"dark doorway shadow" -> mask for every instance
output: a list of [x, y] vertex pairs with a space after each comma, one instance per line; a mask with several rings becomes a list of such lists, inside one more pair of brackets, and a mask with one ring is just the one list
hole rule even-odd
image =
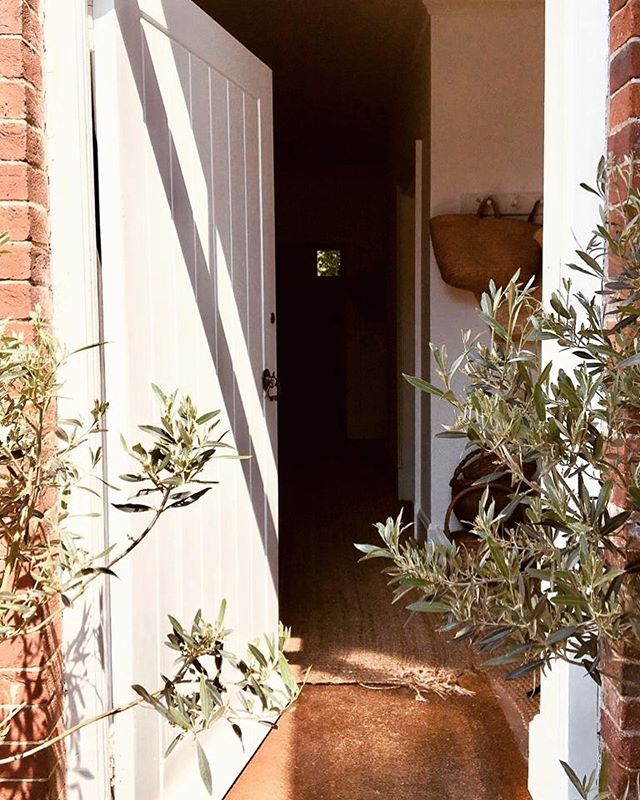
[[332, 276], [318, 276], [317, 255], [320, 245], [284, 245], [277, 249], [278, 353], [278, 371], [283, 386], [279, 405], [279, 439], [281, 447], [318, 441], [337, 442], [346, 440], [346, 404], [347, 386], [346, 363], [346, 297], [343, 273]]

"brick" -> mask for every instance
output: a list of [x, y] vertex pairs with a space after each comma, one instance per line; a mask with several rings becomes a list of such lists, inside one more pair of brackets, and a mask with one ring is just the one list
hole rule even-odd
[[612, 17], [610, 27], [610, 49], [611, 53], [615, 53], [620, 47], [632, 38], [640, 35], [640, 0], [629, 0], [622, 9]]
[[616, 55], [613, 59], [610, 66], [610, 91], [612, 95], [614, 94], [632, 79], [636, 78], [640, 78], [640, 40], [632, 40], [625, 45]]
[[47, 207], [48, 203], [48, 186], [46, 176], [42, 170], [35, 168], [23, 161], [15, 162], [0, 162], [0, 201], [29, 201]]
[[41, 128], [44, 124], [43, 107], [40, 96], [33, 86], [19, 79], [0, 80], [0, 118], [18, 120], [25, 120]]
[[18, 282], [14, 283], [3, 283], [0, 287], [0, 317], [17, 318], [21, 319], [29, 316], [31, 309], [31, 286], [26, 282]]
[[5, 252], [0, 253], [0, 280], [29, 280], [31, 275], [30, 252], [34, 246], [29, 243], [21, 242], [16, 242], [6, 246]]
[[14, 163], [0, 163], [0, 200], [29, 200], [29, 192], [28, 165], [24, 162], [16, 162]]
[[21, 705], [37, 705], [47, 701], [48, 696], [46, 671], [49, 667], [45, 666], [44, 668], [35, 672], [24, 671], [15, 673], [0, 671], [0, 706]]
[[[59, 685], [57, 694], [49, 697], [48, 701], [30, 705], [20, 710], [12, 720], [7, 738], [0, 745], [0, 750], [4, 744], [8, 750], [16, 751], [16, 746], [20, 746], [21, 751], [25, 749], [26, 744], [44, 741], [54, 735], [59, 727], [62, 716], [64, 702], [62, 689]], [[48, 774], [43, 770], [41, 774]], [[11, 754], [5, 752], [5, 756]]]
[[[39, 305], [46, 317], [52, 317], [48, 249], [48, 184], [45, 170], [44, 109], [42, 98], [42, 49], [41, 0], [0, 0], [0, 230], [7, 230], [12, 240], [6, 252], [0, 254], [0, 318], [14, 318], [7, 328], [31, 341], [34, 327], [28, 316]], [[61, 729], [63, 698], [62, 662], [60, 652], [60, 619], [40, 631], [4, 643], [0, 647], [0, 705], [16, 702], [27, 704], [12, 726], [8, 738], [0, 747], [0, 756], [15, 752], [21, 742], [40, 740]], [[60, 744], [37, 755], [0, 769], [0, 800], [54, 800], [65, 797], [65, 746]], [[26, 574], [20, 577], [20, 583], [32, 581]]]
[[[2, 776], [4, 779], [19, 778], [26, 780], [36, 778], [42, 778], [48, 776], [55, 768], [56, 751], [55, 747], [50, 747], [39, 752], [27, 758], [18, 760], [2, 766]], [[25, 750], [25, 746], [18, 745], [14, 746], [0, 745], [0, 758], [16, 755]]]
[[[56, 743], [35, 754], [17, 760], [10, 764], [2, 766], [1, 778], [8, 782], [12, 780], [47, 779], [56, 787], [51, 796], [56, 796], [60, 787], [60, 778], [64, 779], [64, 775], [60, 775], [64, 762], [64, 744]], [[26, 739], [0, 744], [0, 759], [23, 753], [39, 741], [45, 741], [55, 736], [63, 730], [62, 720], [60, 716], [54, 724], [44, 723], [48, 726], [46, 736], [32, 743]], [[32, 715], [32, 709], [25, 709], [25, 719], [30, 719]], [[0, 780], [0, 797], [4, 797], [3, 792], [3, 784]], [[40, 716], [44, 719], [44, 709], [37, 712], [36, 716]]]
[[21, 38], [0, 38], [0, 74], [5, 78], [24, 79], [38, 89], [42, 88], [42, 61], [40, 55]]
[[26, 150], [23, 158], [33, 166], [37, 167], [44, 168], [45, 164], [45, 155], [44, 136], [42, 130], [27, 124]]
[[35, 50], [25, 42], [22, 42], [22, 77], [38, 89], [42, 91], [43, 83], [43, 79], [42, 58], [41, 53]]
[[[38, 704], [32, 704], [20, 711], [12, 721], [8, 737], [0, 745], [0, 758], [23, 752], [35, 743], [47, 740], [63, 730], [62, 660], [58, 657], [52, 663], [54, 668], [46, 670], [47, 677]], [[0, 798], [14, 797], [7, 793], [11, 782], [19, 780], [47, 779], [51, 793], [48, 797], [57, 797], [64, 788], [64, 745], [59, 743], [38, 753], [2, 767], [0, 785]]]
[[614, 276], [619, 275], [622, 271], [623, 267], [623, 263], [618, 257], [610, 253], [607, 260], [607, 272], [609, 276]]
[[60, 626], [59, 621], [51, 625], [48, 625], [40, 631], [13, 638], [2, 643], [0, 650], [0, 675], [5, 670], [12, 670], [21, 671], [28, 668], [52, 668], [54, 654], [57, 653], [60, 643]]
[[44, 245], [48, 245], [48, 218], [45, 209], [26, 203], [0, 203], [0, 231], [7, 231], [12, 241], [30, 241]]
[[[53, 697], [58, 689], [56, 681], [60, 677], [62, 669], [61, 649], [57, 646], [43, 661], [42, 667], [38, 668], [28, 665], [20, 669], [14, 669], [6, 668], [0, 669], [0, 705], [12, 705], [23, 702], [31, 704], [38, 704], [48, 697]], [[56, 624], [52, 626], [59, 634], [60, 625]], [[50, 644], [44, 644], [50, 650], [55, 641]], [[18, 700], [13, 699], [17, 696]]]
[[[62, 659], [57, 649], [40, 671], [31, 672], [29, 667], [17, 672], [0, 671], [0, 701], [13, 705], [22, 702], [29, 704], [13, 720], [7, 737], [0, 746], [0, 757], [6, 757], [14, 753], [23, 752], [30, 744], [45, 740], [62, 730], [64, 697], [62, 687]], [[0, 798], [10, 797], [8, 780], [48, 778], [50, 797], [56, 797], [64, 787], [64, 746], [60, 744], [51, 747], [34, 756], [19, 760], [2, 768], [1, 776], [6, 782], [0, 781]], [[42, 651], [47, 652], [58, 645], [61, 626], [57, 624], [40, 632]], [[24, 655], [27, 662], [31, 659], [32, 648], [24, 648]], [[6, 643], [2, 644], [0, 655], [7, 660]], [[39, 637], [35, 636], [31, 637], [34, 643]]]
[[633, 154], [640, 155], [640, 122], [633, 121], [609, 137], [608, 146], [609, 153], [616, 158], [620, 159], [629, 154]]
[[38, 13], [24, 0], [3, 0], [0, 18], [0, 35], [9, 35], [20, 36], [36, 50], [42, 49], [42, 26]]
[[0, 41], [0, 74], [6, 78], [24, 78], [24, 65], [23, 61], [25, 44], [21, 38], [2, 38]]
[[31, 202], [48, 209], [49, 200], [48, 199], [48, 182], [47, 177], [44, 171], [29, 165], [27, 171], [28, 198]]
[[613, 96], [610, 102], [610, 112], [609, 125], [613, 131], [629, 120], [640, 117], [640, 83], [629, 83]]
[[[609, 787], [613, 793], [613, 798], [624, 798], [624, 800], [635, 800], [638, 796], [636, 790], [638, 777], [640, 776], [640, 771], [631, 769], [617, 763], [613, 758], [609, 758]], [[627, 793], [628, 788], [630, 790], [628, 796]]]
[[622, 658], [611, 657], [606, 659], [603, 669], [604, 675], [615, 685], [618, 692], [627, 697], [640, 697], [640, 663]]
[[6, 281], [0, 283], [0, 318], [28, 319], [33, 309], [39, 307], [45, 317], [51, 316], [51, 297], [49, 287], [35, 286], [27, 282], [18, 282]]
[[11, 120], [9, 121], [0, 121], [0, 161], [24, 161], [35, 167], [42, 167], [44, 163], [44, 138], [42, 130], [31, 125], [24, 120]]
[[14, 121], [10, 122], [0, 123], [0, 161], [13, 160], [26, 160], [27, 148], [27, 123], [23, 121]]
[[610, 0], [610, 15], [611, 17], [627, 4], [628, 0]]
[[[628, 800], [637, 798], [635, 789], [640, 770], [640, 644], [630, 638], [612, 644], [603, 658], [603, 698], [601, 714], [601, 733], [604, 745], [609, 757], [609, 784], [612, 791], [612, 800], [623, 800], [628, 788], [632, 787]], [[640, 35], [640, 0], [610, 0], [610, 49], [612, 56], [610, 63], [610, 87], [608, 152], [619, 160], [629, 154], [640, 156]], [[621, 549], [622, 554], [607, 556], [608, 560], [622, 567], [634, 562], [640, 557], [639, 525], [637, 519], [631, 519], [614, 543]], [[628, 471], [628, 459], [637, 452], [636, 442], [626, 440], [618, 456], [625, 476]], [[628, 505], [626, 485], [627, 481], [624, 477], [614, 486], [613, 503], [622, 508]], [[608, 268], [609, 275], [616, 275], [620, 266], [611, 258]], [[638, 580], [626, 583], [630, 592], [638, 593]]]
[[25, 781], [4, 781], [0, 778], [0, 798], [6, 798], [12, 800], [51, 800], [52, 796], [50, 792], [48, 781], [36, 782], [24, 780]]
[[[13, 794], [9, 793], [11, 786], [19, 782], [33, 780], [48, 785], [48, 794], [44, 795], [49, 800], [58, 796], [65, 787], [65, 760], [64, 743], [56, 743], [35, 754], [17, 760], [11, 764], [3, 766], [0, 775], [0, 798], [14, 798]], [[7, 747], [0, 745], [0, 753], [2, 757], [6, 757], [23, 752], [28, 749], [29, 745], [25, 743]], [[61, 719], [48, 737], [58, 735], [63, 729]]]
[[629, 732], [621, 728], [605, 708], [601, 715], [601, 734], [608, 751], [618, 764], [628, 769], [638, 769], [640, 765], [640, 733]]
[[[640, 668], [640, 641], [630, 637], [608, 644], [604, 653], [607, 662], [619, 660], [637, 664]], [[636, 562], [638, 555], [637, 549], [630, 552], [627, 563]]]
[[27, 242], [15, 242], [9, 244], [5, 253], [0, 253], [0, 280], [28, 280], [34, 284], [49, 285], [49, 252], [40, 246]]
[[625, 697], [619, 694], [614, 685], [609, 681], [605, 679], [603, 682], [603, 703], [611, 718], [616, 721], [617, 725], [621, 728], [628, 731], [640, 731], [640, 697]]
[[19, 82], [2, 81], [0, 84], [0, 114], [2, 118], [19, 120], [26, 119], [26, 108], [27, 104], [26, 95], [26, 84]]
[[[612, 494], [612, 504], [619, 508], [625, 508], [628, 501], [628, 491], [626, 485], [622, 485], [620, 482], [615, 482]], [[617, 274], [615, 271], [609, 270], [608, 272], [609, 276]]]
[[12, 320], [7, 323], [6, 330], [14, 335], [21, 335], [27, 343], [32, 343], [34, 340], [34, 324], [30, 321], [22, 321]]
[[42, 22], [38, 13], [31, 8], [27, 2], [23, 2], [22, 7], [22, 29], [21, 34], [24, 40], [37, 52], [42, 52], [43, 46], [43, 35]]
[[0, 34], [21, 34], [23, 26], [23, 18], [24, 5], [22, 0], [3, 0], [2, 12], [0, 15]]

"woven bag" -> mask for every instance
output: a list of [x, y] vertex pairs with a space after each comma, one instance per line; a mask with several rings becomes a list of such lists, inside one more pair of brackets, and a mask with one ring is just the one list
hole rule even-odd
[[[479, 505], [485, 490], [488, 490], [489, 500], [495, 503], [496, 514], [505, 510], [512, 501], [512, 496], [521, 486], [512, 486], [512, 475], [507, 469], [502, 477], [478, 485], [478, 481], [489, 476], [493, 473], [501, 471], [499, 464], [491, 454], [475, 449], [466, 454], [456, 468], [450, 482], [452, 498], [446, 513], [443, 527], [445, 535], [450, 539], [452, 534], [450, 527], [453, 512], [464, 530], [469, 531], [478, 513]], [[512, 524], [522, 520], [524, 505], [517, 505], [503, 522]], [[536, 463], [528, 462], [523, 465], [524, 476], [531, 481], [536, 471]]]
[[491, 279], [499, 286], [505, 286], [517, 270], [520, 270], [520, 280], [526, 282], [541, 269], [542, 254], [540, 244], [535, 238], [541, 226], [534, 222], [539, 203], [537, 203], [526, 221], [502, 216], [494, 198], [488, 197], [482, 202], [476, 215], [447, 214], [435, 217], [430, 222], [431, 236], [436, 258], [444, 281], [454, 287], [480, 293], [487, 290]]

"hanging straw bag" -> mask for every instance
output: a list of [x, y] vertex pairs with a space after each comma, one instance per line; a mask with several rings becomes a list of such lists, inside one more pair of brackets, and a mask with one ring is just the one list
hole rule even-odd
[[452, 286], [479, 294], [487, 290], [491, 278], [499, 286], [505, 286], [517, 270], [520, 270], [520, 280], [526, 282], [541, 270], [542, 253], [538, 239], [541, 226], [533, 222], [540, 204], [536, 203], [526, 221], [502, 216], [494, 198], [488, 196], [481, 204], [476, 215], [449, 214], [432, 218], [430, 225], [432, 241], [436, 258], [444, 281]]

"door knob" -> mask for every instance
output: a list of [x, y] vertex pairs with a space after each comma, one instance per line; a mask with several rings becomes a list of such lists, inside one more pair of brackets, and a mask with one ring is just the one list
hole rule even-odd
[[275, 373], [271, 373], [269, 369], [265, 369], [262, 376], [262, 384], [265, 395], [269, 401], [277, 401], [280, 394], [280, 384]]

